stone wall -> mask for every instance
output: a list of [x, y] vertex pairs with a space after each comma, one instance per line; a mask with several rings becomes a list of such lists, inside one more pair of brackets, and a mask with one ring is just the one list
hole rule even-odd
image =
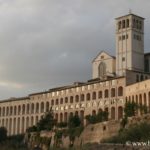
[[88, 125], [84, 130], [80, 136], [80, 137], [75, 140], [75, 145], [78, 146], [83, 145], [87, 143], [100, 143], [101, 140], [105, 138], [108, 138], [117, 134], [120, 128], [120, 121], [106, 121], [108, 122], [104, 122], [91, 125]]

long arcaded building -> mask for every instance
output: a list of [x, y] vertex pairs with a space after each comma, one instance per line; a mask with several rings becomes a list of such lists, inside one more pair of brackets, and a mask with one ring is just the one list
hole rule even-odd
[[[14, 135], [24, 133], [28, 127], [35, 125], [40, 119], [43, 115], [46, 112], [52, 107], [55, 117], [58, 122], [67, 122], [69, 116], [74, 114], [78, 114], [81, 120], [85, 121], [84, 116], [91, 114], [95, 114], [102, 110], [108, 111], [109, 115], [109, 120], [120, 120], [123, 116], [123, 109], [126, 101], [135, 101], [136, 103], [145, 105], [150, 111], [150, 53], [144, 53], [144, 18], [141, 17], [134, 14], [128, 13], [130, 14], [117, 18], [116, 19], [116, 57], [110, 55], [103, 51], [100, 52], [92, 62], [93, 70], [93, 78], [87, 81], [86, 83], [76, 82], [72, 85], [55, 88], [48, 90], [43, 92], [30, 94], [26, 97], [12, 98], [5, 100], [0, 100], [0, 126], [6, 127], [9, 135]], [[137, 113], [140, 115], [140, 112]]]

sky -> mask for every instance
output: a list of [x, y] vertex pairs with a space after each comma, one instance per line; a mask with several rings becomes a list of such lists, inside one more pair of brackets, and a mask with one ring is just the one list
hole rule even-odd
[[149, 43], [150, 39], [150, 0], [0, 0], [0, 100], [7, 99], [11, 97], [22, 97], [32, 93], [45, 91], [51, 88], [72, 84], [77, 81], [84, 82], [92, 78], [92, 61], [100, 51], [104, 50], [113, 55], [115, 55], [115, 18], [124, 15], [128, 14], [130, 8], [134, 14], [147, 18], [145, 19], [145, 51], [150, 53], [150, 47]]

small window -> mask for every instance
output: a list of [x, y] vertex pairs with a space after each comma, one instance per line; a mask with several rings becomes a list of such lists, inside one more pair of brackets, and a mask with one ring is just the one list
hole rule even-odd
[[128, 29], [129, 25], [129, 19], [127, 19], [126, 22], [126, 26]]
[[102, 54], [101, 59], [104, 59], [104, 56]]
[[125, 28], [125, 20], [123, 20], [122, 23], [122, 28]]
[[106, 129], [106, 126], [103, 126], [103, 131], [107, 130]]
[[122, 61], [125, 61], [125, 57], [122, 57]]

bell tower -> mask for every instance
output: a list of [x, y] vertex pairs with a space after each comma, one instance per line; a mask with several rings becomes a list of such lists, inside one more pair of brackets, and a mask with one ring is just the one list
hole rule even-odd
[[144, 71], [144, 18], [141, 17], [131, 13], [131, 11], [129, 14], [121, 17], [116, 18], [116, 73], [118, 76], [122, 76], [125, 75], [125, 71], [127, 70]]

